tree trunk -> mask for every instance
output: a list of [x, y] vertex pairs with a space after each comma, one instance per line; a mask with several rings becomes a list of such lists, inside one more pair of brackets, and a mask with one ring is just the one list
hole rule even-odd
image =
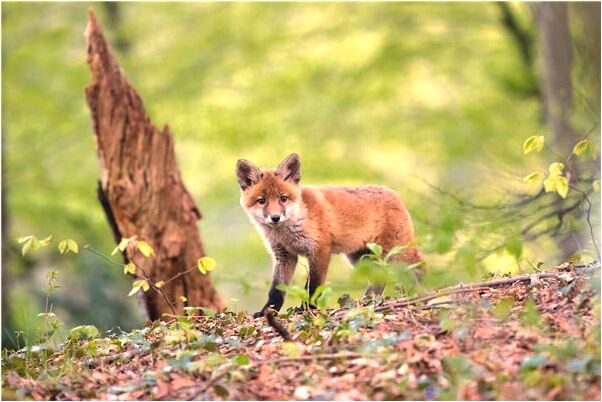
[[[86, 88], [86, 98], [90, 108], [100, 168], [99, 198], [111, 225], [116, 241], [134, 236], [146, 241], [154, 248], [155, 255], [148, 258], [132, 249], [127, 249], [124, 258], [144, 270], [154, 283], [168, 280], [194, 266], [204, 252], [197, 223], [201, 216], [191, 196], [181, 180], [176, 161], [173, 140], [167, 125], [160, 131], [152, 125], [139, 96], [120, 69], [109, 48], [94, 14], [90, 11], [86, 30], [88, 61], [91, 72], [91, 82]], [[203, 306], [218, 310], [223, 309], [223, 303], [211, 283], [209, 274], [203, 275], [195, 269], [164, 285], [162, 289], [180, 315], [185, 306]], [[172, 313], [169, 303], [157, 292], [152, 289], [144, 293], [143, 298], [148, 317], [153, 320], [161, 318], [162, 313]], [[188, 300], [182, 301], [181, 296]]]
[[562, 2], [553, 3], [543, 2], [534, 5], [536, 19], [538, 27], [540, 47], [543, 60], [543, 90], [547, 113], [547, 122], [551, 130], [556, 151], [567, 156], [575, 142], [575, 135], [570, 121], [572, 105], [572, 83], [571, 76], [572, 52], [566, 3]]
[[[572, 46], [569, 28], [567, 6], [566, 2], [542, 2], [532, 4], [538, 30], [543, 72], [543, 96], [547, 122], [552, 134], [552, 147], [556, 153], [564, 157], [569, 155], [573, 147], [578, 140], [571, 123], [572, 103], [572, 93], [573, 89], [571, 76], [572, 58]], [[557, 242], [562, 258], [566, 259], [583, 247], [585, 237], [581, 231], [571, 228], [567, 234], [558, 238]], [[579, 176], [575, 165], [569, 163], [567, 169], [569, 180], [573, 181]], [[563, 200], [559, 199], [557, 203], [562, 204]]]

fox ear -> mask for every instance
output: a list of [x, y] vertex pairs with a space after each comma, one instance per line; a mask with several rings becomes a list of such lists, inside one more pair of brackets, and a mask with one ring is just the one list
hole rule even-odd
[[259, 181], [262, 177], [262, 173], [259, 168], [258, 168], [249, 161], [244, 159], [238, 159], [236, 167], [236, 171], [240, 188], [244, 191], [251, 186]]
[[286, 180], [291, 181], [295, 183], [299, 183], [301, 177], [300, 172], [300, 159], [298, 153], [293, 153], [287, 157], [281, 162], [276, 171], [276, 174], [286, 181]]

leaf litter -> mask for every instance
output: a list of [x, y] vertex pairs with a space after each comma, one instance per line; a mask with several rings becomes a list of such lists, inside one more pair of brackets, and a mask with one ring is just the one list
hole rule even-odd
[[600, 399], [600, 326], [599, 265], [578, 268], [564, 263], [553, 271], [449, 288], [417, 297], [369, 303], [363, 306], [347, 298], [341, 300], [342, 308], [321, 312], [317, 310], [298, 312], [292, 309], [277, 316], [276, 320], [291, 338], [285, 341], [281, 331], [262, 318], [255, 319], [243, 312], [227, 312], [202, 316], [202, 310], [194, 310], [190, 316], [175, 317], [167, 322], [155, 322], [129, 333], [108, 332], [107, 336], [94, 338], [95, 332], [86, 326], [86, 336], [73, 336], [56, 350], [40, 346], [2, 353], [2, 387], [4, 399], [66, 400], [95, 399], [118, 400], [192, 400], [197, 399], [258, 400], [372, 400], [395, 399], [422, 400], [515, 400]]

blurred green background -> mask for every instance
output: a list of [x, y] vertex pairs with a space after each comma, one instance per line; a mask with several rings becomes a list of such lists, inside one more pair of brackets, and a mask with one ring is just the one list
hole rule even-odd
[[[219, 262], [212, 281], [231, 308], [254, 311], [264, 304], [271, 275], [270, 258], [238, 203], [239, 192], [233, 166], [241, 156], [263, 166], [274, 166], [291, 151], [301, 154], [303, 183], [380, 184], [396, 189], [413, 214], [418, 240], [435, 272], [459, 282], [492, 270], [517, 271], [516, 261], [503, 248], [482, 261], [478, 251], [490, 247], [474, 229], [461, 231], [466, 220], [456, 203], [429, 187], [424, 180], [477, 202], [486, 203], [506, 198], [509, 189], [529, 192], [520, 178], [536, 169], [545, 170], [546, 155], [522, 155], [523, 139], [538, 133], [547, 134], [537, 90], [538, 64], [528, 69], [496, 3], [213, 3], [69, 3], [2, 3], [3, 172], [4, 221], [3, 266], [3, 345], [11, 344], [16, 329], [35, 334], [37, 313], [43, 310], [44, 273], [51, 268], [58, 269], [61, 288], [53, 298], [55, 311], [68, 325], [93, 324], [105, 330], [119, 325], [123, 330], [141, 325], [144, 319], [134, 297], [126, 298], [131, 282], [121, 271], [88, 253], [60, 256], [55, 248], [38, 250], [22, 258], [16, 238], [27, 234], [71, 238], [109, 254], [115, 244], [95, 194], [99, 170], [84, 91], [89, 79], [84, 36], [88, 7], [94, 9], [126, 74], [141, 96], [154, 125], [168, 123], [174, 135], [181, 174], [205, 218], [198, 223], [208, 254]], [[524, 258], [552, 265], [559, 259], [554, 242], [545, 236], [525, 248]], [[334, 257], [329, 278], [335, 289], [335, 297], [345, 290], [358, 295], [362, 287], [349, 284], [350, 269], [340, 257]], [[573, 120], [576, 132], [584, 132], [599, 120], [579, 97], [575, 99]], [[527, 4], [509, 4], [510, 10], [525, 32], [535, 35], [534, 20]], [[575, 73], [575, 87], [587, 95], [593, 88], [586, 75]], [[513, 227], [495, 226], [501, 239], [514, 233]], [[574, 60], [576, 72], [588, 61], [577, 52]], [[299, 267], [295, 280], [303, 284], [304, 269]], [[598, 147], [599, 130], [593, 137]]]

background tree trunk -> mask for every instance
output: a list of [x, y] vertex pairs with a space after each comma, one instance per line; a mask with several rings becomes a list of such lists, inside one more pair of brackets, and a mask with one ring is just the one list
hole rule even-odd
[[[540, 2], [532, 5], [538, 30], [543, 74], [542, 87], [546, 119], [552, 135], [552, 149], [562, 157], [568, 156], [578, 139], [571, 124], [572, 102], [573, 89], [571, 76], [572, 58], [572, 46], [569, 28], [567, 6], [566, 2]], [[572, 228], [566, 235], [558, 237], [556, 242], [564, 260], [583, 247], [585, 237], [581, 231]], [[577, 179], [578, 173], [574, 165], [568, 164], [567, 169], [570, 182]], [[564, 204], [563, 200], [559, 198], [557, 203]]]
[[[132, 261], [149, 275], [153, 282], [168, 280], [194, 266], [198, 258], [205, 255], [196, 221], [202, 216], [181, 180], [176, 161], [173, 140], [167, 126], [160, 131], [152, 125], [139, 96], [120, 69], [109, 48], [94, 14], [90, 10], [86, 34], [88, 49], [88, 62], [91, 72], [91, 82], [86, 89], [87, 101], [91, 111], [100, 169], [99, 196], [117, 242], [121, 238], [135, 236], [148, 242], [155, 249], [155, 256], [148, 258], [133, 250], [126, 250], [125, 259]], [[182, 313], [185, 306], [204, 306], [221, 311], [223, 303], [211, 283], [209, 274], [203, 275], [196, 269], [179, 277], [163, 287], [165, 293], [175, 306], [178, 313]], [[168, 303], [156, 292], [151, 289], [143, 295], [149, 319], [161, 318], [162, 313], [172, 313]], [[188, 301], [182, 302], [180, 296], [185, 296]]]

